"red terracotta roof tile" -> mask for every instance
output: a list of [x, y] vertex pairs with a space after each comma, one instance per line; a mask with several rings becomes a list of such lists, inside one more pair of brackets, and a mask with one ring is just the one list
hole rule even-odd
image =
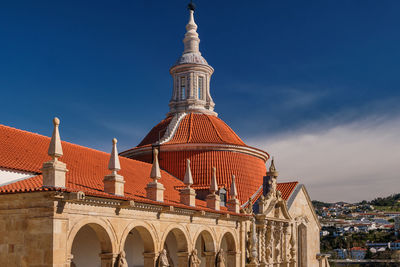
[[283, 199], [287, 201], [297, 185], [298, 185], [298, 182], [296, 181], [294, 182], [289, 182], [281, 183], [277, 183], [277, 190], [281, 192], [282, 196]]
[[[245, 146], [245, 144], [227, 124], [217, 117], [211, 115], [190, 113], [182, 119], [173, 137], [169, 141], [163, 144], [203, 143], [209, 143], [228, 144]], [[168, 126], [171, 121], [172, 117], [168, 117], [155, 126], [140, 143], [138, 147], [152, 144], [158, 141], [164, 134]]]
[[142, 146], [152, 144], [158, 141], [160, 137], [161, 139], [165, 133], [170, 122], [173, 117], [171, 116], [169, 117], [168, 117], [163, 120], [150, 130], [150, 131], [144, 138], [140, 143], [138, 146]]
[[[110, 155], [107, 153], [84, 147], [66, 142], [62, 142], [64, 155], [59, 159], [67, 164], [68, 171], [66, 175], [67, 182], [65, 191], [82, 191], [88, 194], [112, 198], [121, 198], [103, 192], [103, 177], [111, 172], [107, 168]], [[0, 167], [9, 169], [22, 170], [39, 174], [42, 164], [50, 159], [46, 152], [51, 138], [2, 125], [0, 125]], [[122, 157], [120, 157], [121, 169], [118, 173], [124, 176], [125, 182], [125, 199], [132, 199], [143, 202], [153, 202], [145, 198], [146, 193], [145, 188], [147, 184], [152, 180], [149, 177], [151, 164]], [[6, 185], [0, 187], [0, 193], [8, 193], [38, 191], [54, 190], [54, 188], [42, 188], [42, 175], [35, 176]], [[167, 189], [164, 191], [165, 201], [162, 205], [171, 205], [188, 208], [187, 206], [180, 204], [179, 190], [174, 189], [184, 185], [181, 181], [163, 170], [161, 181]], [[208, 210], [204, 201], [196, 200], [196, 206], [201, 209]], [[222, 209], [223, 213], [228, 211]]]
[[183, 180], [186, 168], [185, 162], [187, 158], [191, 160], [191, 168], [194, 184], [194, 188], [209, 188], [212, 171], [212, 167], [216, 167], [217, 184], [224, 185], [228, 192], [230, 187], [232, 174], [236, 175], [236, 183], [238, 191], [238, 198], [243, 203], [247, 201], [259, 188], [262, 184], [263, 178], [266, 172], [266, 167], [263, 160], [246, 154], [229, 151], [175, 151], [169, 152], [160, 150], [160, 167], [177, 177]]

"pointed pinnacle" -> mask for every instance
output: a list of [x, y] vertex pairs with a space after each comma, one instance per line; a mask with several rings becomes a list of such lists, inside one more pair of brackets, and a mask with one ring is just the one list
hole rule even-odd
[[276, 170], [274, 162], [274, 157], [272, 157], [271, 164], [269, 168], [270, 173], [271, 172], [275, 172]]
[[53, 120], [54, 127], [48, 151], [48, 155], [56, 159], [59, 157], [61, 157], [63, 154], [62, 146], [61, 144], [61, 140], [59, 132], [59, 127], [60, 121], [56, 116]]
[[237, 196], [237, 191], [235, 179], [235, 175], [232, 175], [232, 181], [229, 194], [232, 198], [236, 198]]
[[112, 151], [111, 153], [109, 162], [108, 166], [109, 170], [110, 170], [116, 173], [118, 171], [121, 169], [120, 165], [119, 156], [118, 158], [117, 144], [117, 139], [115, 138], [114, 137], [112, 141], [113, 143]]
[[216, 176], [216, 169], [214, 166], [212, 169], [212, 175], [210, 185], [210, 192], [214, 194], [218, 191], [218, 186]]
[[186, 170], [183, 183], [189, 187], [193, 184], [193, 180], [190, 166], [190, 161], [191, 160], [187, 159], [187, 163]]
[[159, 149], [155, 148], [153, 150], [153, 164], [151, 169], [150, 178], [154, 179], [155, 181], [161, 178], [161, 173], [158, 160], [158, 150]]

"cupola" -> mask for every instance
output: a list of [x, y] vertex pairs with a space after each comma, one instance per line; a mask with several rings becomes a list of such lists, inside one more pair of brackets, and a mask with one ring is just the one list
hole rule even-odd
[[184, 50], [182, 55], [177, 61], [174, 66], [170, 68], [170, 73], [173, 78], [173, 93], [169, 104], [170, 108], [168, 115], [173, 115], [177, 113], [189, 112], [202, 113], [212, 115], [218, 115], [213, 111], [215, 105], [210, 94], [210, 80], [214, 70], [203, 57], [199, 49], [200, 40], [197, 31], [197, 26], [194, 19], [194, 12], [195, 8], [193, 4], [189, 4], [189, 21], [186, 27], [186, 32], [187, 31], [183, 40], [184, 46]]

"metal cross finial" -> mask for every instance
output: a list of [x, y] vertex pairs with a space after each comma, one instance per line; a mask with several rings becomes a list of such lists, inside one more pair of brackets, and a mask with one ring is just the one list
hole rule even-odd
[[189, 4], [188, 5], [188, 9], [194, 11], [196, 7], [196, 5], [191, 1], [193, 0], [191, 0]]

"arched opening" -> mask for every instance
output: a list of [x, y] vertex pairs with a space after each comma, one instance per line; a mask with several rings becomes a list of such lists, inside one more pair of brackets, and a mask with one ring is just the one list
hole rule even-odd
[[197, 254], [199, 258], [201, 261], [200, 267], [209, 267], [214, 266], [215, 258], [215, 248], [214, 241], [211, 234], [207, 231], [203, 230], [198, 236], [195, 243], [195, 249], [197, 249]]
[[220, 246], [220, 252], [223, 251], [223, 255], [222, 255], [225, 261], [225, 265], [228, 266], [236, 266], [236, 245], [234, 237], [231, 232], [228, 232], [223, 235]]
[[148, 258], [145, 260], [145, 255], [148, 254], [154, 253], [154, 242], [152, 237], [149, 231], [145, 227], [141, 226], [138, 226], [134, 228], [127, 234], [124, 245], [124, 250], [126, 254], [126, 259], [129, 267], [138, 267], [149, 266], [146, 261], [153, 261], [154, 263], [154, 258]]
[[305, 225], [304, 224], [300, 224], [298, 227], [298, 231], [297, 232], [298, 236], [297, 241], [298, 239], [298, 266], [301, 267], [307, 267], [307, 229]]
[[106, 257], [112, 253], [112, 244], [110, 238], [107, 233], [105, 229], [101, 226], [95, 223], [91, 223], [83, 226], [79, 230], [74, 237], [71, 250], [72, 258], [71, 266], [82, 267], [99, 267], [108, 262], [112, 262], [112, 259]]
[[174, 227], [168, 234], [165, 239], [163, 247], [166, 250], [169, 263], [171, 267], [186, 266], [188, 263], [188, 243], [185, 235], [183, 231]]

